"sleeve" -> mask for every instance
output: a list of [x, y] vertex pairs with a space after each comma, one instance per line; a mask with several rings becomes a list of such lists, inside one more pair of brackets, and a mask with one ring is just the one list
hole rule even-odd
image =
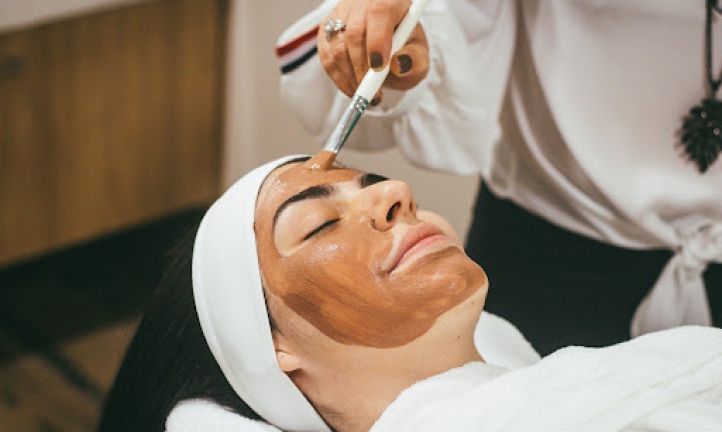
[[166, 432], [240, 432], [282, 432], [281, 430], [267, 423], [246, 418], [208, 400], [200, 399], [183, 400], [175, 406], [166, 420]]
[[[397, 145], [409, 163], [429, 169], [460, 175], [476, 174], [488, 169], [489, 153], [500, 134], [498, 117], [507, 81], [515, 39], [516, 2], [505, 0], [431, 0], [421, 20], [428, 37], [431, 63], [428, 77], [415, 88], [406, 92], [385, 91], [384, 102], [376, 107], [369, 107], [346, 145], [359, 150], [381, 150]], [[330, 12], [336, 2], [329, 0], [295, 23], [281, 35], [276, 49], [282, 68], [280, 87], [282, 100], [296, 112], [307, 131], [321, 144], [327, 139], [349, 102], [349, 98], [339, 91], [326, 74], [316, 54], [315, 35], [319, 24]]]

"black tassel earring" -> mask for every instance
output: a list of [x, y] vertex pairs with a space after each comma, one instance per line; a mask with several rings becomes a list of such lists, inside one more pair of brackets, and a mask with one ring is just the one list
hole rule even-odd
[[717, 99], [716, 94], [722, 80], [722, 73], [719, 79], [715, 80], [712, 75], [712, 30], [713, 8], [722, 14], [722, 7], [718, 4], [718, 0], [706, 0], [705, 48], [707, 84], [708, 97], [703, 100], [700, 105], [693, 107], [684, 119], [681, 131], [681, 142], [685, 156], [696, 164], [700, 172], [704, 173], [717, 159], [722, 149], [722, 101]]

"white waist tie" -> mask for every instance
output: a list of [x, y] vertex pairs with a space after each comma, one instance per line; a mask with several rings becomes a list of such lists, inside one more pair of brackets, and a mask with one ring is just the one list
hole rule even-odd
[[712, 319], [702, 275], [710, 261], [722, 263], [722, 222], [707, 222], [688, 232], [679, 233], [680, 242], [676, 252], [664, 269], [654, 286], [637, 308], [631, 323], [631, 336], [636, 337], [647, 333], [683, 325], [712, 325]]

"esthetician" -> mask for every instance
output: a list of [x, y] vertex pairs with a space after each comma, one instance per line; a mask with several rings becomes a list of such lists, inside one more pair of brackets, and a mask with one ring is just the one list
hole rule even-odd
[[465, 255], [451, 226], [440, 216], [418, 209], [407, 184], [339, 166], [319, 170], [318, 156], [308, 161], [298, 157], [280, 158], [254, 170], [233, 185], [206, 213], [194, 239], [181, 244], [173, 270], [164, 279], [158, 298], [142, 319], [106, 403], [99, 431], [342, 431], [493, 431], [622, 430], [628, 426], [646, 430], [710, 430], [722, 424], [717, 402], [722, 395], [722, 329], [687, 327], [655, 334], [605, 349], [566, 348], [542, 360], [511, 323], [482, 311], [489, 284], [483, 270]]
[[390, 65], [391, 72], [385, 86], [352, 134], [347, 148], [379, 150], [394, 146], [414, 165], [456, 174], [480, 176], [477, 201], [465, 248], [470, 256], [484, 267], [494, 287], [486, 308], [514, 323], [543, 355], [567, 344], [606, 345], [654, 330], [685, 324], [722, 325], [722, 117], [722, 104], [717, 99], [722, 71], [722, 7], [714, 0], [646, 0], [629, 2], [602, 0], [431, 0], [410, 42], [391, 59], [389, 54], [392, 31], [409, 7], [410, 0], [329, 0], [287, 29], [280, 37], [276, 51], [281, 62], [281, 94], [320, 143], [325, 141], [367, 69]]

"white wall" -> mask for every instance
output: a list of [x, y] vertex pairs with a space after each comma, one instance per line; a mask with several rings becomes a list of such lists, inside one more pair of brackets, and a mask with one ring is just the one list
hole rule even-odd
[[[229, 37], [227, 113], [224, 186], [227, 186], [254, 166], [282, 155], [296, 153], [314, 153], [322, 147], [310, 139], [292, 113], [280, 101], [278, 93], [279, 68], [274, 53], [275, 42], [282, 30], [318, 4], [321, 0], [231, 0]], [[476, 178], [456, 178], [411, 167], [396, 151], [371, 154], [344, 149], [339, 157], [345, 164], [409, 182], [420, 207], [440, 213], [451, 222], [463, 238], [467, 230], [477, 182]]]

